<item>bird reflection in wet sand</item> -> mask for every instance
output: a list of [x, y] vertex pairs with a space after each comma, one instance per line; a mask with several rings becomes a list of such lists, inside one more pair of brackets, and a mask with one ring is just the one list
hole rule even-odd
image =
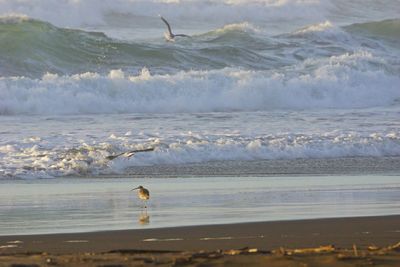
[[144, 225], [146, 225], [150, 223], [150, 217], [147, 212], [147, 210], [143, 211], [142, 210], [139, 216], [139, 219], [138, 220], [139, 224]]

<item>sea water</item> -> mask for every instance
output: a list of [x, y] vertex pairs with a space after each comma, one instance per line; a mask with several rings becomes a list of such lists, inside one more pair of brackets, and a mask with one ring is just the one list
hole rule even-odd
[[[0, 214], [0, 235], [12, 235], [95, 231], [125, 229], [138, 229], [261, 221], [274, 221], [322, 218], [387, 215], [398, 214], [400, 207], [400, 186], [397, 176], [343, 176], [249, 177], [210, 177], [154, 178], [150, 179], [142, 178], [131, 179], [123, 178], [88, 178], [84, 179], [68, 178], [27, 181], [4, 181], [0, 182], [2, 188]], [[135, 194], [129, 191], [133, 187], [133, 183], [144, 184], [150, 189], [150, 200], [146, 203], [141, 203]]]
[[[58, 190], [55, 186], [70, 183], [84, 187], [89, 195], [93, 187], [103, 186], [103, 179], [121, 178], [127, 186], [163, 184], [160, 194], [183, 181], [193, 182], [200, 177], [211, 187], [219, 181], [233, 185], [232, 192], [239, 192], [244, 176], [255, 181], [267, 188], [272, 176], [293, 185], [293, 176], [303, 180], [310, 174], [341, 182], [340, 175], [359, 181], [365, 177], [365, 185], [372, 179], [386, 183], [382, 177], [391, 177], [390, 184], [396, 184], [400, 169], [400, 1], [287, 0], [239, 1], [216, 0], [204, 1], [152, 1], [128, 0], [106, 1], [15, 1], [7, 0], [0, 3], [0, 188], [3, 197], [0, 206], [3, 234], [10, 230], [9, 226], [21, 219], [31, 221], [13, 194], [37, 203], [27, 190], [23, 195], [17, 192], [23, 183], [27, 188], [41, 185], [40, 194], [46, 195], [46, 190]], [[188, 34], [191, 38], [177, 38], [172, 42], [166, 42], [163, 37], [166, 28], [158, 15], [165, 17], [171, 23], [173, 32]], [[120, 156], [111, 161], [106, 158], [123, 152], [154, 147], [154, 151]], [[394, 214], [386, 209], [372, 209], [363, 215]], [[399, 202], [398, 191], [393, 189], [390, 200], [396, 208]], [[274, 219], [300, 218], [283, 212]], [[94, 230], [90, 228], [69, 227], [61, 231]], [[268, 220], [254, 213], [245, 220]], [[54, 200], [45, 196], [39, 205], [43, 207]], [[93, 194], [96, 199], [113, 199], [110, 195]], [[152, 226], [164, 226], [154, 219], [160, 211], [153, 215]], [[187, 224], [206, 223], [200, 219], [188, 220]], [[243, 221], [239, 214], [228, 222]], [[330, 215], [345, 216], [333, 208]], [[211, 205], [205, 197], [200, 198], [205, 206]], [[185, 221], [185, 213], [181, 211], [179, 221]], [[202, 209], [193, 208], [191, 212], [200, 214]], [[238, 201], [231, 201], [232, 212]], [[51, 216], [45, 213], [40, 217], [45, 220]], [[107, 226], [113, 230], [117, 220]], [[194, 191], [196, 187], [192, 185], [185, 189]], [[251, 211], [252, 202], [245, 207]], [[80, 198], [71, 191], [71, 197]], [[340, 182], [328, 190], [334, 190]], [[33, 219], [32, 224], [41, 224]], [[315, 217], [310, 210], [309, 217]]]

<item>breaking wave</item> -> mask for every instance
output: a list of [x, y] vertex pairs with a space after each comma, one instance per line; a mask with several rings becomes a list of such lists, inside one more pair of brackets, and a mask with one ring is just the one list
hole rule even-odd
[[[113, 39], [101, 32], [94, 32], [57, 27], [47, 22], [37, 20], [21, 15], [0, 17], [0, 76], [5, 77], [15, 76], [20, 77], [40, 78], [47, 73], [52, 73], [60, 75], [70, 75], [88, 72], [94, 72], [105, 75], [114, 69], [121, 69], [130, 73], [139, 73], [143, 67], [149, 68], [153, 73], [162, 74], [171, 74], [179, 71], [221, 69], [226, 68], [239, 68], [251, 70], [276, 70], [295, 65], [307, 58], [328, 57], [349, 53], [362, 49], [368, 49], [375, 54], [369, 47], [382, 47], [382, 43], [374, 39], [361, 41], [359, 35], [367, 31], [371, 34], [383, 35], [399, 41], [399, 20], [392, 20], [349, 25], [343, 28], [336, 26], [328, 21], [311, 25], [287, 34], [269, 37], [263, 29], [247, 22], [229, 24], [208, 32], [194, 35], [190, 40], [181, 40], [173, 45], [164, 42], [162, 38], [138, 42], [132, 42]], [[384, 57], [398, 59], [388, 52]], [[391, 62], [388, 66], [397, 66], [400, 64]]]
[[382, 68], [386, 62], [364, 51], [360, 51], [353, 54], [345, 54], [340, 56], [317, 60], [308, 60], [283, 73], [272, 71], [254, 71], [235, 69], [228, 69], [204, 71], [182, 71], [175, 74], [153, 74], [145, 67], [138, 76], [115, 69], [105, 76], [95, 73], [86, 73], [69, 76], [60, 76], [56, 74], [46, 74], [40, 79], [35, 79], [20, 77], [0, 78], [0, 114], [6, 115], [25, 114], [97, 114], [106, 113], [174, 113], [185, 112], [244, 111], [281, 109], [344, 108], [360, 108], [395, 105], [400, 101], [400, 76], [387, 74]]
[[245, 47], [249, 44], [256, 42], [265, 43], [256, 36], [250, 34], [255, 28], [247, 23], [229, 25], [211, 32], [193, 37], [197, 46], [187, 43], [172, 45], [166, 44], [163, 39], [153, 40], [149, 43], [128, 42], [111, 39], [101, 32], [90, 32], [74, 29], [59, 28], [49, 23], [29, 18], [25, 16], [14, 15], [0, 18], [0, 76], [21, 76], [37, 78], [48, 72], [63, 75], [76, 74], [89, 71], [104, 74], [115, 68], [138, 72], [145, 66], [160, 73], [164, 73], [179, 70], [220, 68], [236, 66], [265, 69], [271, 62], [270, 58], [263, 55], [252, 46]]
[[[226, 160], [278, 159], [381, 156], [400, 156], [400, 141], [397, 118], [400, 101], [400, 18], [400, 0], [249, 0], [200, 0], [182, 1], [160, 0], [83, 0], [65, 1], [43, 0], [2, 0], [0, 4], [0, 68], [0, 118], [6, 127], [0, 127], [0, 177], [49, 177], [71, 175], [126, 173], [129, 167], [157, 164], [172, 164]], [[224, 124], [219, 128], [208, 128], [196, 119], [212, 112], [235, 113], [241, 114], [235, 126]], [[176, 39], [174, 43], [165, 42], [161, 35], [165, 28], [157, 14], [163, 14], [175, 27], [176, 32], [190, 34], [191, 38]], [[107, 156], [122, 152], [154, 146], [154, 151], [108, 161]], [[86, 114], [122, 114], [138, 118], [141, 123], [126, 126], [124, 121], [114, 124], [114, 115], [90, 116]], [[295, 114], [300, 116], [299, 124], [288, 130], [286, 123], [280, 116], [282, 110], [285, 115]], [[357, 108], [378, 111], [371, 117], [358, 117]], [[303, 127], [301, 118], [308, 123], [311, 112], [323, 115]], [[102, 126], [90, 125], [84, 117], [95, 117]], [[44, 129], [37, 130], [37, 125], [28, 125], [25, 121], [36, 121]], [[247, 112], [255, 124], [247, 128]], [[165, 116], [170, 116], [172, 123], [163, 124]], [[265, 125], [259, 126], [260, 118], [267, 118]], [[42, 123], [53, 116], [56, 122]], [[393, 111], [385, 123], [387, 110]], [[348, 114], [341, 118], [335, 117], [342, 112]], [[134, 133], [121, 134], [127, 128]], [[192, 131], [200, 134], [186, 134], [182, 131]], [[353, 118], [362, 122], [355, 126]], [[110, 119], [103, 124], [104, 117]], [[253, 118], [256, 113], [262, 116]]]
[[229, 111], [235, 110], [244, 111], [284, 109], [337, 108], [359, 108], [394, 105], [398, 104], [400, 96], [400, 60], [396, 55], [383, 48], [373, 39], [363, 39], [354, 35], [354, 31], [367, 31], [371, 34], [383, 34], [393, 39], [398, 37], [399, 20], [384, 21], [350, 25], [343, 28], [335, 26], [328, 21], [303, 28], [289, 34], [272, 37], [265, 36], [262, 30], [249, 23], [230, 24], [209, 32], [193, 36], [193, 40], [182, 40], [170, 46], [161, 39], [152, 43], [137, 43], [115, 40], [102, 33], [62, 28], [24, 16], [14, 15], [0, 18], [0, 111], [1, 115], [128, 113], [159, 113]]
[[[0, 146], [0, 156], [2, 160], [0, 164], [0, 177], [13, 177], [46, 178], [72, 175], [77, 176], [111, 174], [124, 174], [129, 173], [129, 167], [195, 163], [228, 160], [265, 160], [308, 158], [367, 157], [400, 156], [400, 137], [398, 132], [376, 133], [365, 135], [350, 132], [346, 133], [334, 132], [308, 135], [302, 134], [271, 135], [256, 137], [252, 137], [228, 135], [181, 135], [173, 137], [169, 142], [163, 138], [150, 138], [145, 143], [135, 144], [129, 135], [113, 136], [95, 144], [84, 143], [70, 148], [66, 144], [49, 146], [48, 140], [41, 140], [41, 138], [35, 138]], [[124, 151], [147, 148], [145, 147], [154, 147], [155, 151], [146, 153], [138, 153], [133, 158], [122, 156], [111, 161], [107, 160], [107, 156]]]

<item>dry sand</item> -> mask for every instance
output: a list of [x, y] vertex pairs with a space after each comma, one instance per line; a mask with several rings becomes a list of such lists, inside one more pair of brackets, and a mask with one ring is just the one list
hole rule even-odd
[[[249, 223], [136, 230], [128, 230], [85, 233], [17, 236], [0, 236], [0, 266], [11, 266], [16, 263], [25, 266], [40, 266], [44, 265], [63, 266], [137, 266], [152, 265], [163, 266], [180, 265], [203, 266], [306, 266], [363, 266], [372, 264], [376, 266], [400, 266], [400, 245], [395, 246], [400, 240], [400, 215], [391, 216], [321, 219], [290, 221]], [[296, 248], [319, 248], [308, 250], [293, 250]]]

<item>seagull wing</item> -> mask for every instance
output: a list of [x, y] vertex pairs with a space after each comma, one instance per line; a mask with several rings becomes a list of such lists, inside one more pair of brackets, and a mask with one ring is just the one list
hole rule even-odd
[[135, 150], [124, 152], [114, 155], [107, 156], [106, 159], [111, 160], [115, 159], [116, 158], [125, 154], [128, 158], [132, 157], [135, 153], [143, 152], [147, 152], [154, 151], [154, 148], [148, 148], [144, 149]]
[[165, 19], [161, 16], [160, 15], [161, 20], [165, 23], [168, 29], [169, 34], [172, 36], [174, 36], [171, 30], [171, 28], [169, 24], [166, 20], [167, 19]]
[[175, 34], [176, 37], [190, 37], [190, 36], [183, 34]]

